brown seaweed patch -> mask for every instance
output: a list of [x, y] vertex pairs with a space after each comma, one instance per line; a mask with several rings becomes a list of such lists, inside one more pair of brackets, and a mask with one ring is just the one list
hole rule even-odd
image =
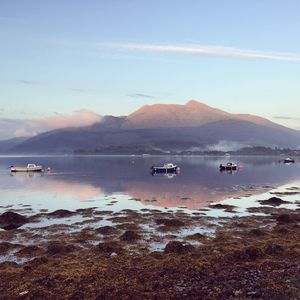
[[72, 216], [77, 213], [64, 209], [59, 209], [47, 214], [48, 216], [58, 218], [63, 218]]
[[185, 244], [181, 242], [177, 241], [170, 241], [166, 246], [164, 250], [164, 253], [169, 254], [180, 254], [178, 255], [190, 253], [194, 251], [195, 249], [195, 247], [189, 244]]
[[25, 217], [17, 213], [11, 211], [7, 211], [0, 215], [0, 228], [1, 228], [5, 230], [12, 230], [20, 227], [29, 221], [28, 220], [26, 217]]
[[72, 225], [84, 225], [89, 224], [96, 223], [102, 220], [104, 218], [100, 217], [95, 217], [95, 218], [84, 220], [80, 222], [76, 222]]
[[43, 249], [42, 248], [35, 245], [29, 245], [31, 246], [26, 246], [24, 247], [16, 253], [16, 256], [21, 257], [33, 257], [39, 255], [41, 255], [43, 253]]
[[109, 210], [102, 210], [100, 211], [94, 211], [94, 215], [109, 215], [113, 214], [113, 211]]
[[140, 239], [142, 237], [139, 234], [134, 231], [130, 230], [125, 231], [120, 237], [120, 240], [127, 242], [132, 243]]
[[278, 255], [283, 253], [284, 252], [284, 248], [280, 245], [274, 243], [270, 243], [266, 245], [265, 250], [264, 250], [266, 254], [271, 255]]
[[70, 241], [74, 241], [76, 243], [82, 244], [86, 244], [90, 242], [90, 241], [94, 241], [99, 240], [99, 239], [95, 231], [91, 228], [87, 227], [78, 232], [74, 232], [69, 236], [73, 239]]
[[256, 229], [251, 229], [248, 233], [249, 236], [256, 237], [261, 237], [266, 235], [265, 231], [260, 230], [262, 229], [254, 228]]
[[261, 213], [270, 214], [275, 213], [277, 212], [277, 208], [271, 207], [248, 207], [246, 210], [251, 213]]
[[123, 248], [122, 247], [118, 242], [114, 241], [111, 241], [107, 242], [102, 242], [97, 245], [97, 250], [105, 254], [107, 254], [109, 255], [113, 253], [120, 254], [123, 252]]
[[100, 227], [94, 230], [98, 233], [105, 235], [109, 235], [116, 234], [119, 230], [116, 228], [112, 226], [104, 226]]
[[281, 214], [277, 216], [276, 219], [278, 223], [294, 223], [298, 221], [300, 219], [296, 216], [291, 214]]
[[286, 204], [291, 203], [291, 202], [283, 200], [280, 198], [276, 197], [272, 197], [266, 200], [259, 200], [258, 202], [263, 205], [280, 206], [282, 204]]
[[49, 255], [67, 255], [77, 250], [77, 246], [76, 248], [73, 244], [69, 244], [59, 241], [51, 241], [53, 242], [49, 242], [46, 252]]
[[94, 209], [95, 211], [96, 207], [89, 207], [91, 208], [87, 208], [77, 209], [76, 212], [80, 214], [84, 217], [92, 217], [94, 213]]
[[5, 254], [10, 251], [15, 249], [18, 248], [22, 247], [22, 245], [18, 244], [11, 243], [9, 242], [1, 242], [0, 245], [0, 252], [1, 254]]
[[155, 218], [155, 223], [158, 225], [163, 225], [169, 227], [180, 227], [185, 226], [185, 224], [182, 220], [176, 219], [160, 218], [156, 219]]
[[108, 219], [110, 221], [114, 223], [122, 223], [131, 222], [132, 220], [132, 218], [128, 216], [115, 216], [117, 217], [112, 217]]
[[241, 249], [237, 250], [235, 250], [232, 254], [232, 258], [239, 260], [255, 260], [263, 257], [264, 255], [264, 253], [262, 249], [258, 247], [254, 246], [248, 246], [250, 247], [245, 247]]
[[128, 230], [138, 231], [139, 229], [139, 225], [135, 223], [121, 223], [123, 224], [118, 224], [115, 226], [117, 229]]
[[201, 241], [207, 238], [206, 236], [200, 233], [194, 233], [196, 234], [188, 235], [185, 237], [187, 240], [192, 240]]
[[234, 209], [237, 208], [236, 206], [232, 205], [217, 203], [218, 204], [213, 204], [209, 205], [209, 208], [216, 209], [223, 209], [227, 212], [235, 212]]

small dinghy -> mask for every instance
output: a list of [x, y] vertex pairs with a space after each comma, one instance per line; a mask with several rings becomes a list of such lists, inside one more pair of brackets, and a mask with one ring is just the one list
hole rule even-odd
[[39, 172], [43, 171], [43, 167], [38, 165], [32, 164], [28, 164], [27, 167], [19, 167], [11, 166], [10, 168], [11, 172]]
[[228, 170], [237, 170], [238, 166], [236, 163], [227, 162], [229, 163], [225, 164], [220, 164], [219, 169], [221, 170], [219, 171]]
[[285, 158], [284, 161], [284, 163], [295, 163], [295, 160], [291, 158]]
[[174, 163], [166, 163], [162, 166], [152, 166], [151, 168], [151, 172], [154, 173], [177, 173], [179, 171], [179, 167], [178, 166], [173, 164]]

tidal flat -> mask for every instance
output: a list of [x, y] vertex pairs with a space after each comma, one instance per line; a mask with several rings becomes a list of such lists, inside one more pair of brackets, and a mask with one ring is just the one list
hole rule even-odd
[[124, 209], [119, 211], [99, 210], [95, 207], [71, 211], [64, 209], [48, 212], [43, 211], [37, 214], [29, 214], [26, 206], [22, 212], [9, 209], [0, 216], [0, 248], [1, 252], [0, 277], [0, 294], [3, 299], [241, 299], [300, 299], [300, 204], [296, 200], [292, 209], [284, 207], [285, 201], [271, 198], [264, 201], [260, 200], [260, 205], [248, 209], [256, 214], [238, 215], [232, 213], [233, 207], [225, 205], [206, 209], [227, 210], [231, 216], [221, 217], [214, 217], [195, 212], [191, 213], [181, 210], [165, 211], [147, 208], [140, 210]]

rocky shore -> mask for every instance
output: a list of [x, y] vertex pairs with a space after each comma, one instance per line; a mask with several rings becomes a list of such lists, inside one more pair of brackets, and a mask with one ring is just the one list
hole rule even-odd
[[300, 299], [300, 203], [295, 201], [296, 209], [281, 208], [286, 202], [277, 196], [261, 201], [260, 206], [247, 208], [254, 215], [236, 216], [234, 206], [221, 204], [211, 208], [220, 209], [231, 213], [231, 217], [216, 218], [205, 216], [205, 210], [189, 213], [182, 210], [164, 211], [147, 208], [138, 211], [126, 209], [118, 212], [93, 208], [71, 211], [63, 209], [52, 212], [42, 211], [37, 214], [25, 214], [31, 209], [25, 206], [23, 211], [13, 211], [8, 208], [0, 217], [0, 251], [1, 255], [0, 274], [0, 299]]

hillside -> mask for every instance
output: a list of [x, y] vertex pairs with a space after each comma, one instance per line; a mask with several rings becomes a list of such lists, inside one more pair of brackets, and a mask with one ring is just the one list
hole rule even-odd
[[175, 152], [216, 149], [227, 151], [249, 146], [282, 147], [288, 147], [295, 148], [300, 146], [300, 136], [299, 132], [277, 124], [257, 116], [241, 114], [231, 114], [192, 100], [185, 105], [176, 105], [160, 104], [145, 106], [126, 117], [119, 117], [107, 116], [103, 118], [102, 122], [86, 127], [60, 129], [44, 133], [12, 145], [8, 150], [6, 146], [6, 151], [17, 153], [72, 153], [76, 152], [89, 153], [122, 153], [126, 154]]

